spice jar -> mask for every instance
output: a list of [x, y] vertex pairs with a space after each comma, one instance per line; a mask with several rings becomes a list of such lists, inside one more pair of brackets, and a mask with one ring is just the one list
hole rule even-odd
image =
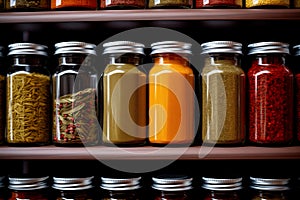
[[189, 145], [193, 142], [195, 134], [194, 127], [194, 105], [195, 101], [194, 96], [194, 92], [195, 78], [189, 62], [189, 57], [191, 54], [191, 44], [189, 43], [174, 41], [165, 41], [151, 44], [152, 51], [151, 54], [154, 64], [149, 73], [149, 106], [150, 110], [149, 117], [149, 140], [152, 145]]
[[47, 47], [43, 45], [31, 43], [15, 43], [8, 46], [9, 50], [8, 57], [9, 57], [10, 65], [7, 74], [7, 84], [6, 88], [7, 98], [7, 116], [6, 123], [7, 127], [6, 136], [7, 143], [10, 145], [42, 145], [49, 144], [50, 140], [50, 128], [49, 124], [50, 120], [50, 104], [51, 100], [50, 91], [50, 73], [47, 69], [46, 63], [48, 54], [46, 53]]
[[242, 45], [243, 44], [231, 41], [214, 41], [201, 44], [202, 54], [204, 57], [204, 66], [201, 73], [202, 79], [202, 138], [203, 144], [230, 145], [242, 144], [245, 139], [245, 74], [241, 66], [242, 54]]
[[152, 178], [153, 182], [152, 187], [154, 190], [154, 199], [157, 200], [191, 200], [192, 198], [191, 189], [192, 191], [192, 182], [193, 178], [183, 175], [161, 175]]
[[97, 73], [93, 65], [93, 61], [96, 55], [95, 45], [93, 44], [75, 41], [70, 41], [68, 42], [62, 42], [54, 44], [56, 49], [55, 54], [57, 57], [58, 65], [56, 71], [53, 75], [53, 143], [58, 146], [87, 145], [95, 145], [99, 143], [100, 137], [100, 131], [98, 119], [98, 91], [97, 93], [98, 78]]
[[250, 194], [251, 198], [249, 199], [254, 200], [288, 200], [289, 198], [289, 193], [290, 189], [289, 184], [290, 179], [278, 179], [262, 178], [250, 177], [251, 181], [251, 185], [250, 186], [251, 190]]
[[299, 71], [300, 63], [300, 45], [296, 45], [293, 47], [294, 53], [294, 58], [295, 64], [294, 62], [295, 68], [295, 89], [295, 96], [296, 116], [295, 122], [296, 124], [296, 138], [299, 144], [300, 140], [300, 69]]
[[6, 105], [5, 101], [6, 99], [6, 95], [5, 91], [6, 85], [6, 67], [5, 65], [3, 52], [4, 48], [3, 46], [0, 46], [0, 114], [0, 144], [2, 144], [4, 143], [5, 127], [5, 119]]
[[261, 42], [248, 45], [250, 60], [250, 69], [248, 70], [249, 92], [249, 141], [254, 144], [267, 145], [285, 145], [290, 144], [293, 138], [293, 74], [286, 64], [286, 60], [289, 53], [289, 45], [285, 43], [275, 42]]
[[54, 198], [52, 199], [59, 200], [71, 199], [74, 200], [91, 200], [95, 199], [95, 192], [93, 184], [93, 176], [89, 176], [91, 177], [53, 177], [53, 182], [52, 187], [54, 190]]
[[15, 1], [10, 0], [6, 0], [5, 3], [5, 10], [10, 11], [43, 11], [50, 10], [50, 0], [13, 0]]
[[242, 178], [218, 178], [202, 177], [203, 181], [202, 188], [206, 189], [205, 190], [205, 195], [204, 200], [213, 200], [217, 199], [226, 200], [239, 200], [243, 199], [241, 194], [242, 188]]
[[146, 0], [101, 0], [100, 7], [102, 9], [144, 9], [146, 6]]
[[140, 186], [141, 177], [127, 178], [113, 178], [101, 177], [101, 199], [104, 200], [137, 200], [141, 199], [140, 193], [141, 185]]
[[290, 6], [290, 0], [245, 0], [245, 7], [248, 8], [289, 8]]
[[149, 0], [148, 3], [148, 8], [192, 8], [193, 4], [193, 1], [191, 0]]
[[46, 200], [50, 199], [49, 192], [48, 180], [49, 176], [44, 176], [46, 177], [9, 177], [9, 183], [8, 187], [9, 189], [8, 200], [16, 200], [20, 199], [33, 200]]
[[195, 3], [195, 8], [242, 8], [243, 4], [242, 0], [196, 0]]
[[75, 1], [71, 0], [51, 0], [51, 9], [54, 10], [96, 10], [98, 5], [97, 6], [97, 1], [99, 0], [79, 0]]
[[300, 0], [293, 0], [293, 8], [300, 8]]
[[129, 41], [117, 41], [113, 42], [110, 42], [103, 44], [104, 50], [103, 54], [107, 57], [108, 63], [103, 73], [103, 144], [111, 144], [125, 146], [145, 145], [146, 139], [146, 74], [138, 66], [142, 64], [144, 53], [144, 45], [142, 44]]

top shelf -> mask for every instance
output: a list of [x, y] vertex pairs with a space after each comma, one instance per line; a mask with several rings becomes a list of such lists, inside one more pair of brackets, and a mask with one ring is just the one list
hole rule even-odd
[[28, 12], [4, 12], [0, 13], [0, 23], [28, 23], [51, 22], [81, 22], [104, 21], [126, 21], [149, 20], [300, 20], [300, 9], [141, 9], [137, 10], [103, 10], [81, 11], [50, 11]]

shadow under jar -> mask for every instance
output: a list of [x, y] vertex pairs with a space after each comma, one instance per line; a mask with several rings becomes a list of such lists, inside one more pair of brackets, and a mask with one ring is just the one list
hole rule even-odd
[[84, 145], [88, 146], [98, 144], [100, 140], [100, 128], [98, 118], [98, 91], [97, 93], [98, 78], [96, 70], [93, 62], [96, 56], [95, 45], [88, 43], [73, 41], [63, 42], [54, 44], [56, 49], [55, 54], [57, 56], [58, 64], [56, 71], [53, 75], [53, 139], [53, 143], [58, 146], [80, 146]]
[[248, 78], [249, 114], [249, 142], [253, 144], [262, 145], [287, 145], [291, 144], [293, 137], [293, 74], [286, 64], [286, 59], [288, 59], [289, 51], [289, 45], [285, 43], [275, 42], [259, 42], [259, 43], [248, 44], [248, 54], [250, 57], [250, 67], [247, 73]]
[[7, 114], [6, 125], [7, 129], [6, 134], [6, 140], [9, 145], [19, 145], [23, 146], [40, 145], [46, 145], [50, 143], [51, 129], [49, 125], [51, 112], [50, 111], [51, 108], [50, 103], [51, 96], [50, 79], [51, 75], [46, 66], [47, 54], [47, 47], [43, 45], [31, 43], [16, 43], [9, 45], [9, 54], [8, 55], [10, 63], [7, 74], [7, 84], [6, 88], [7, 106]]

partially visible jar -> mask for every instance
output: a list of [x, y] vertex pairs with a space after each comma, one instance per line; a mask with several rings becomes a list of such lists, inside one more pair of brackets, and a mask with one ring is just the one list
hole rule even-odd
[[99, 0], [101, 1], [100, 6], [101, 9], [142, 9], [146, 8], [146, 0]]
[[5, 6], [5, 10], [10, 11], [45, 11], [50, 10], [50, 0], [6, 0]]
[[103, 73], [103, 135], [102, 140], [104, 144], [111, 145], [129, 146], [144, 145], [146, 141], [146, 74], [138, 67], [143, 64], [144, 50], [144, 44], [128, 41], [115, 41], [103, 44], [104, 49], [103, 54], [106, 56], [107, 64]]
[[58, 65], [57, 66], [56, 71], [53, 75], [53, 129], [52, 133], [53, 137], [53, 143], [58, 146], [65, 146], [84, 145], [88, 146], [98, 144], [100, 140], [100, 131], [98, 119], [98, 94], [97, 90], [98, 82], [98, 75], [94, 65], [94, 61], [96, 54], [95, 45], [89, 43], [74, 41], [67, 42], [55, 43], [55, 53]]
[[204, 55], [204, 67], [201, 74], [202, 78], [202, 138], [203, 144], [232, 145], [239, 145], [244, 143], [245, 139], [245, 74], [241, 66], [242, 56], [242, 45], [243, 44], [231, 41], [214, 41], [201, 44], [202, 48], [202, 55]]
[[243, 4], [243, 1], [241, 0], [196, 0], [195, 4], [195, 8], [242, 8]]
[[46, 177], [9, 177], [9, 183], [8, 187], [9, 189], [8, 200], [16, 200], [20, 199], [33, 200], [49, 200], [50, 198], [50, 193], [48, 182], [48, 176], [44, 176]]
[[290, 199], [289, 196], [290, 188], [289, 184], [290, 180], [289, 178], [283, 179], [276, 179], [264, 178], [250, 177], [251, 182], [250, 187], [251, 188], [250, 197], [251, 200], [286, 200]]
[[245, 7], [248, 8], [280, 8], [290, 8], [290, 0], [245, 0]]
[[295, 116], [296, 116], [295, 122], [296, 128], [296, 139], [299, 144], [300, 142], [300, 45], [296, 45], [293, 47], [294, 53], [294, 62], [295, 72], [294, 76], [295, 80], [295, 101], [296, 112]]
[[51, 0], [51, 10], [96, 10], [98, 6], [98, 0], [75, 0], [77, 1], [71, 0]]
[[300, 0], [293, 0], [293, 8], [300, 8]]
[[192, 8], [193, 6], [193, 0], [149, 0], [148, 3], [148, 8]]
[[89, 176], [91, 177], [53, 177], [53, 181], [52, 188], [54, 189], [53, 198], [55, 200], [63, 200], [67, 199], [78, 200], [95, 200], [95, 192], [93, 184], [93, 176]]
[[6, 68], [4, 60], [4, 56], [3, 52], [4, 48], [3, 46], [0, 46], [0, 114], [0, 144], [3, 144], [5, 139], [5, 120], [6, 118], [4, 113], [6, 113], [6, 74]]
[[202, 188], [206, 189], [205, 190], [204, 200], [239, 200], [243, 199], [242, 196], [242, 178], [218, 178], [202, 177], [203, 181]]
[[160, 175], [158, 176], [152, 177], [152, 187], [154, 190], [154, 200], [191, 200], [192, 198], [192, 184], [193, 178], [188, 176], [182, 175]]
[[47, 46], [33, 43], [16, 43], [9, 45], [9, 54], [8, 55], [10, 63], [7, 74], [7, 84], [6, 88], [7, 106], [7, 114], [6, 125], [7, 129], [6, 134], [6, 140], [9, 145], [46, 145], [50, 143], [51, 127], [49, 124], [51, 118], [50, 115], [51, 102], [50, 73], [47, 68], [47, 60], [48, 56], [47, 51]]
[[119, 178], [101, 177], [101, 193], [100, 191], [101, 200], [138, 200], [142, 199], [140, 195], [142, 194], [140, 194], [141, 184], [140, 186], [141, 177], [127, 178]]
[[0, 0], [0, 11], [1, 13], [4, 9], [5, 4], [4, 0]]
[[248, 53], [250, 61], [250, 68], [247, 73], [248, 79], [249, 95], [249, 143], [260, 145], [290, 145], [293, 139], [293, 113], [294, 109], [293, 102], [293, 94], [294, 90], [293, 81], [293, 74], [286, 62], [290, 53], [288, 44], [277, 42], [259, 42], [259, 43], [248, 44]]

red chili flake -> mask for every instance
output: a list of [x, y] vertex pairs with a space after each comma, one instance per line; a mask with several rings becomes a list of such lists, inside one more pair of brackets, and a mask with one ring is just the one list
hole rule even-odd
[[293, 85], [293, 73], [274, 56], [273, 58], [269, 58], [264, 62], [270, 64], [259, 65], [257, 61], [252, 62], [252, 67], [248, 70], [249, 89], [249, 140], [254, 143], [261, 144], [285, 144], [290, 142], [293, 137]]

